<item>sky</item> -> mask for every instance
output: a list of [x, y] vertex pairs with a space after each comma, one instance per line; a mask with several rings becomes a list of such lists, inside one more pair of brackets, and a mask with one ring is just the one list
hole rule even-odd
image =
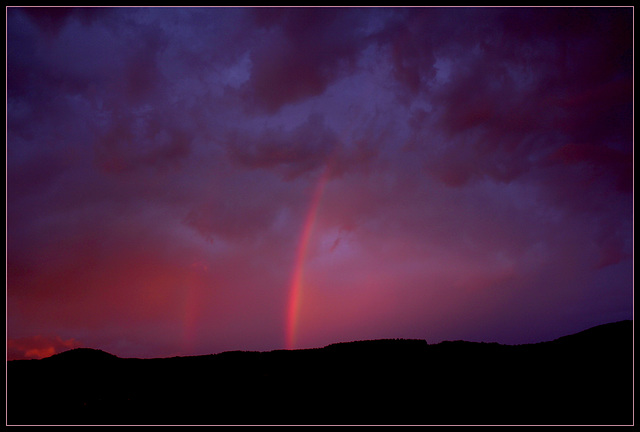
[[362, 339], [415, 338], [434, 342], [460, 340], [521, 344], [550, 340], [601, 324], [633, 318], [633, 8], [234, 8], [6, 8], [7, 31], [6, 250], [7, 358], [42, 358], [77, 346], [101, 349], [121, 357], [161, 357], [209, 354], [233, 350], [300, 349]]

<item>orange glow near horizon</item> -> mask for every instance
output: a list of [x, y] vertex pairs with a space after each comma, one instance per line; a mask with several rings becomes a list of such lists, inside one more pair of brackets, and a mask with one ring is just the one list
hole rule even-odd
[[36, 348], [28, 350], [24, 353], [25, 358], [34, 359], [40, 359], [52, 356], [57, 353], [54, 347], [48, 347], [46, 348]]
[[52, 336], [36, 335], [36, 336], [13, 339], [7, 339], [7, 360], [24, 359], [39, 359], [49, 357], [55, 354], [82, 346], [80, 342], [72, 338], [65, 340], [58, 336]]

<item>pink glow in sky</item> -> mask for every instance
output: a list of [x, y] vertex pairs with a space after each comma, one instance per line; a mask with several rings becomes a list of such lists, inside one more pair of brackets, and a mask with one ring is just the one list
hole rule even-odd
[[122, 357], [160, 357], [246, 350], [316, 347], [343, 341], [384, 338], [420, 338], [432, 343], [458, 339], [516, 344], [549, 340], [599, 324], [633, 318], [633, 8], [17, 8], [7, 8], [7, 357], [40, 357], [77, 346], [95, 347]]

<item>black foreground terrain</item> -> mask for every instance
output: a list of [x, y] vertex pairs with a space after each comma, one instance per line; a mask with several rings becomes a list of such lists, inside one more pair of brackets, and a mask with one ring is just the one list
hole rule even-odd
[[633, 321], [623, 321], [597, 327], [549, 342], [518, 346], [457, 341], [430, 345], [424, 340], [376, 340], [334, 344], [318, 349], [260, 352], [226, 352], [214, 355], [152, 359], [119, 358], [102, 351], [83, 348], [64, 352], [42, 360], [13, 360], [7, 364], [7, 424], [322, 424], [569, 424], [574, 425], [633, 424]]

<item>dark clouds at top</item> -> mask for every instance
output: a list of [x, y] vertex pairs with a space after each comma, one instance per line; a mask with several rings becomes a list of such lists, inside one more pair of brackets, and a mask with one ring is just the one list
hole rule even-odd
[[299, 331], [300, 346], [316, 346], [342, 340], [384, 337], [454, 338], [520, 343], [551, 338], [592, 325], [632, 317], [633, 63], [632, 8], [7, 8], [7, 266], [8, 336], [14, 350], [49, 352], [43, 341], [65, 341], [97, 347], [122, 355], [157, 356], [214, 352], [226, 349], [271, 349], [283, 347], [286, 303], [295, 254], [316, 183], [323, 173], [328, 174], [309, 247]]

